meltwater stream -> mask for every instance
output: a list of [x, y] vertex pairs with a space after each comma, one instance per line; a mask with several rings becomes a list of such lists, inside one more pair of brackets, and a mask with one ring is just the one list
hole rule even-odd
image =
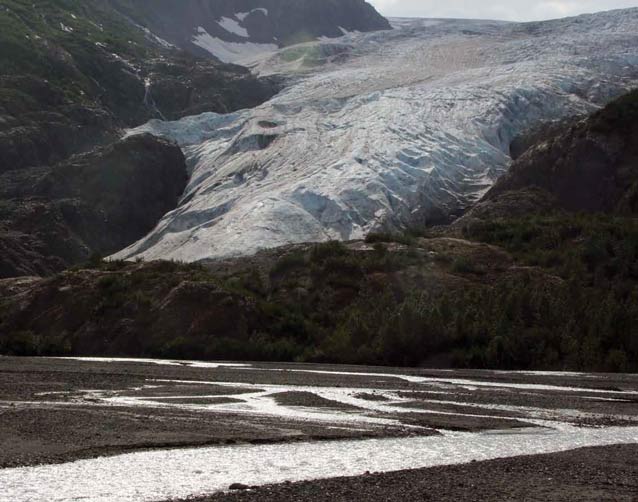
[[0, 470], [0, 502], [65, 502], [84, 500], [95, 502], [129, 502], [158, 501], [207, 494], [227, 489], [234, 482], [254, 485], [362, 474], [366, 472], [385, 472], [531, 454], [559, 452], [581, 447], [638, 443], [638, 427], [579, 428], [560, 424], [556, 429], [525, 429], [515, 432], [447, 433], [443, 436], [265, 445], [250, 445], [179, 449], [142, 452], [55, 465]]

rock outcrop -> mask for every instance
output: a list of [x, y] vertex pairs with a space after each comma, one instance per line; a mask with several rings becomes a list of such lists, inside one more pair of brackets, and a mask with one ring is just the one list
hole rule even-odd
[[507, 193], [535, 187], [544, 191], [554, 198], [558, 207], [570, 211], [597, 212], [610, 212], [634, 214], [638, 211], [638, 91], [634, 91], [613, 102], [592, 116], [566, 124], [547, 138], [527, 150], [485, 196], [485, 201], [496, 201]]
[[528, 138], [519, 140], [515, 148], [518, 155], [508, 172], [500, 178], [484, 197], [453, 224], [453, 228], [460, 229], [482, 222], [503, 218], [519, 218], [527, 215], [556, 213], [557, 211], [613, 214], [630, 216], [638, 214], [638, 91], [633, 91], [616, 100], [592, 115], [546, 125], [533, 131]]
[[180, 149], [175, 144], [147, 135], [119, 141], [85, 154], [76, 155], [52, 167], [36, 167], [3, 173], [0, 191], [0, 277], [49, 274], [86, 260], [93, 254], [109, 254], [149, 232], [165, 213], [175, 208], [186, 184], [187, 176], [185, 161]]

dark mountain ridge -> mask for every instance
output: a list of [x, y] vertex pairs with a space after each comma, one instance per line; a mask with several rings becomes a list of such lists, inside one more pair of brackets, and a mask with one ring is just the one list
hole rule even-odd
[[554, 196], [559, 206], [565, 210], [576, 211], [635, 214], [638, 210], [638, 92], [632, 92], [613, 102], [597, 113], [576, 123], [565, 125], [545, 140], [528, 149], [486, 195], [484, 200], [494, 200], [506, 192], [534, 186]]
[[183, 154], [177, 145], [146, 135], [142, 135], [115, 142], [87, 153], [75, 155], [53, 166], [43, 166], [7, 172], [0, 176], [0, 276], [31, 275], [49, 275], [76, 263], [84, 262], [95, 253], [108, 254], [116, 251], [151, 230], [162, 216], [175, 207], [186, 185], [187, 175]]
[[[163, 39], [198, 55], [208, 54], [205, 50], [192, 42], [200, 27], [210, 36], [226, 42], [239, 43], [273, 44], [279, 47], [312, 40], [321, 37], [338, 37], [343, 35], [343, 31], [369, 31], [391, 29], [389, 22], [364, 0], [183, 0], [178, 2], [174, 0], [108, 0], [115, 8]], [[222, 19], [230, 20], [229, 24], [219, 23]]]

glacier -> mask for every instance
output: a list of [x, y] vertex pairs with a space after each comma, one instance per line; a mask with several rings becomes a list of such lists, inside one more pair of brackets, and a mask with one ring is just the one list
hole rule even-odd
[[258, 74], [284, 76], [285, 89], [260, 107], [224, 115], [208, 113], [171, 122], [154, 120], [126, 134], [150, 133], [179, 142], [186, 156], [191, 179], [177, 209], [166, 215], [149, 235], [116, 254], [114, 258], [169, 259], [191, 261], [252, 254], [260, 250], [294, 243], [360, 239], [373, 230], [395, 231], [428, 222], [440, 215], [455, 215], [480, 197], [510, 165], [509, 146], [514, 137], [540, 122], [592, 112], [638, 83], [638, 8], [531, 23], [457, 20], [392, 19], [394, 30], [369, 33], [349, 33], [340, 38], [285, 48], [256, 62], [252, 70]]

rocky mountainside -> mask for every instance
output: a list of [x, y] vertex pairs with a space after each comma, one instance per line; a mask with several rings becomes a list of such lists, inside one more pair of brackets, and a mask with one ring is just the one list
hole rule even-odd
[[272, 84], [256, 79], [244, 68], [216, 63], [210, 59], [199, 59], [170, 47], [101, 1], [57, 0], [36, 4], [23, 0], [0, 0], [0, 7], [0, 112], [0, 171], [54, 161], [118, 136], [120, 128], [134, 126], [156, 117], [177, 118], [206, 111], [225, 112], [256, 105], [273, 95], [276, 89]]
[[[23, 278], [0, 281], [0, 345], [0, 353], [147, 356], [208, 359], [303, 361], [518, 369], [636, 371], [638, 367], [638, 218], [630, 201], [638, 176], [635, 170], [633, 133], [638, 125], [635, 91], [588, 118], [565, 123], [522, 155], [505, 178], [470, 213], [451, 226], [399, 235], [371, 234], [363, 241], [295, 245], [261, 252], [253, 256], [190, 265], [171, 262], [99, 262], [46, 279]], [[568, 182], [589, 194], [601, 194], [610, 201], [596, 205], [600, 200], [563, 195], [562, 184]], [[607, 151], [607, 159], [591, 154]]]
[[528, 149], [486, 195], [485, 200], [490, 201], [497, 199], [507, 192], [519, 190], [532, 186], [542, 189], [554, 198], [558, 206], [568, 211], [601, 212], [611, 212], [619, 214], [636, 214], [638, 210], [638, 91], [633, 91], [592, 116], [553, 132], [550, 137]]
[[135, 0], [109, 0], [110, 4], [136, 22], [170, 43], [198, 55], [212, 55], [225, 62], [250, 62], [255, 56], [273, 51], [280, 47], [313, 40], [321, 37], [340, 38], [345, 32], [356, 31], [364, 32], [391, 28], [387, 20], [377, 13], [373, 7], [363, 0]]
[[[364, 31], [389, 27], [386, 21], [362, 0], [333, 2], [315, 1], [254, 0], [230, 1], [57, 0], [35, 3], [24, 0], [0, 0], [0, 173], [7, 187], [0, 193], [0, 238], [4, 251], [0, 256], [0, 276], [52, 272], [87, 258], [90, 254], [114, 252], [149, 233], [157, 219], [176, 206], [186, 170], [184, 158], [172, 151], [162, 160], [154, 152], [168, 152], [165, 141], [154, 139], [119, 142], [124, 130], [152, 119], [173, 120], [206, 112], [223, 114], [257, 106], [272, 97], [280, 88], [279, 79], [254, 77], [248, 69], [221, 61], [210, 54], [210, 40], [224, 41], [231, 48], [272, 43], [274, 47], [317, 37], [343, 35], [342, 29]], [[133, 176], [150, 175], [149, 164], [160, 160], [155, 177], [167, 176], [149, 184], [147, 196], [136, 183], [126, 194], [139, 197], [125, 206], [142, 210], [144, 202], [157, 195], [148, 213], [108, 223], [109, 209], [98, 214], [82, 204], [60, 210], [61, 199], [67, 201], [70, 196], [42, 192], [39, 182], [46, 173], [67, 173], [67, 166], [76, 162], [71, 156], [87, 153], [93, 164], [112, 166], [111, 150], [126, 151], [125, 169]], [[74, 181], [90, 178], [93, 174], [80, 175], [73, 171]], [[110, 193], [111, 200], [124, 200], [124, 193]], [[162, 191], [172, 182], [176, 183], [169, 195]], [[88, 236], [107, 232], [99, 242]], [[88, 186], [76, 192], [94, 193], [93, 187]], [[83, 231], [78, 233], [78, 221], [83, 221]], [[169, 169], [165, 162], [178, 162]]]
[[[204, 112], [226, 112], [257, 105], [272, 96], [279, 88], [273, 81], [254, 78], [245, 68], [216, 62], [210, 58], [199, 58], [173, 47], [137, 26], [106, 2], [89, 0], [58, 0], [34, 3], [26, 0], [0, 0], [0, 172], [3, 182], [0, 198], [0, 235], [3, 251], [0, 255], [0, 275], [51, 272], [85, 259], [92, 253], [110, 253], [143, 236], [165, 212], [174, 208], [183, 187], [186, 167], [180, 150], [154, 138], [116, 143], [110, 147], [99, 148], [118, 141], [124, 128], [135, 126], [155, 117], [174, 118]], [[105, 165], [116, 171], [129, 172], [134, 180], [129, 190], [103, 193], [113, 201], [123, 201], [127, 195], [138, 197], [122, 207], [136, 208], [142, 213], [105, 223], [113, 207], [98, 215], [102, 209], [74, 203], [60, 207], [60, 199], [82, 197], [87, 200], [96, 193], [96, 186], [75, 187], [75, 194], [43, 191], [40, 182], [45, 173], [68, 173], [71, 180], [56, 179], [57, 184], [93, 180], [93, 167]], [[78, 163], [73, 155], [91, 152], [79, 163], [86, 166], [86, 174], [67, 168]], [[100, 190], [126, 189], [126, 184], [100, 185]], [[106, 232], [100, 245], [86, 235]], [[122, 166], [113, 166], [113, 152], [118, 152]], [[155, 197], [148, 213], [144, 214], [143, 204]], [[83, 221], [84, 231], [76, 234], [78, 221]], [[142, 182], [134, 176], [147, 176], [152, 179]]]

